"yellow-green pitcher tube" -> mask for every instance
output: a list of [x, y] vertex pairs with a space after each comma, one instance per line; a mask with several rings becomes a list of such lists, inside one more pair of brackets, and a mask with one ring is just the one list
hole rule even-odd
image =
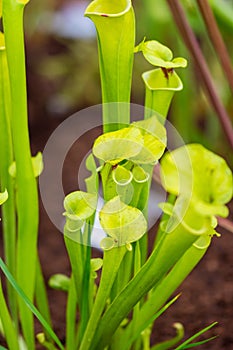
[[[86, 9], [85, 15], [93, 21], [96, 27], [98, 40], [99, 60], [102, 91], [104, 132], [120, 129], [124, 125], [129, 124], [130, 120], [130, 103], [131, 83], [134, 53], [135, 33], [135, 21], [133, 8], [130, 0], [110, 0], [112, 1], [94, 0]], [[127, 102], [120, 104], [108, 104], [112, 102]]]
[[152, 70], [143, 73], [142, 77], [145, 84], [146, 89], [145, 96], [145, 119], [146, 119], [152, 116], [154, 111], [158, 112], [165, 120], [167, 116], [170, 105], [175, 92], [182, 90], [183, 86], [182, 82], [178, 76], [175, 71], [169, 72], [164, 71], [160, 68]]

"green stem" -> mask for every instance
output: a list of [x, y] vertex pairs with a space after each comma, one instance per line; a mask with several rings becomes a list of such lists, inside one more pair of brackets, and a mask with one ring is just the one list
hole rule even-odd
[[[52, 325], [49, 307], [45, 283], [41, 268], [40, 262], [38, 256], [37, 260], [36, 279], [35, 296], [38, 309], [39, 310], [41, 314], [50, 326], [52, 329]], [[46, 339], [51, 341], [51, 338], [49, 334], [46, 329], [47, 328], [44, 328], [44, 332], [46, 336]]]
[[[64, 233], [66, 247], [69, 257], [71, 265], [73, 278], [76, 292], [77, 302], [79, 308], [80, 314], [80, 322], [78, 330], [77, 339], [79, 343], [83, 336], [89, 316], [89, 298], [90, 264], [90, 256], [91, 252], [90, 250], [90, 246], [86, 245], [89, 242], [83, 242], [82, 243], [83, 236], [81, 231], [78, 232], [77, 240], [66, 232], [66, 229]], [[91, 226], [88, 223], [86, 227]]]
[[86, 251], [83, 274], [82, 285], [82, 297], [80, 307], [81, 316], [79, 332], [79, 338], [82, 339], [89, 319], [90, 313], [89, 305], [90, 303], [90, 296], [89, 292], [90, 282], [90, 276], [91, 268], [90, 264], [91, 258], [91, 251], [90, 240], [91, 234], [90, 225], [87, 223], [86, 229], [88, 232]]
[[150, 325], [150, 321], [153, 317], [163, 305], [166, 301], [175, 291], [183, 281], [191, 272], [194, 268], [199, 262], [205, 254], [209, 246], [210, 242], [210, 237], [204, 243], [203, 247], [199, 246], [192, 245], [175, 265], [165, 278], [161, 282], [150, 294], [149, 298], [143, 305], [138, 314], [137, 322], [129, 324], [124, 334], [124, 340], [125, 347], [122, 348], [122, 350], [128, 349], [132, 343], [132, 336], [135, 334], [140, 334], [144, 329]]
[[[140, 271], [141, 265], [141, 257], [140, 242], [137, 241], [135, 244], [134, 259], [134, 275], [135, 275]], [[132, 324], [135, 325], [137, 324], [138, 320], [139, 313], [140, 309], [140, 300], [134, 307], [133, 311], [133, 315]], [[136, 350], [141, 346], [141, 338], [139, 337], [135, 342], [134, 346]]]
[[[158, 243], [161, 238], [162, 234], [164, 234], [164, 232], [162, 228], [162, 224], [168, 220], [169, 216], [168, 214], [164, 213], [163, 213], [161, 218], [160, 220], [160, 224], [156, 234], [155, 242], [154, 243], [154, 247], [155, 247], [157, 243]], [[172, 194], [169, 194], [167, 198], [166, 204], [167, 203], [174, 204], [175, 200], [176, 200], [176, 196]]]
[[2, 288], [1, 279], [0, 282], [0, 306], [1, 304], [0, 311], [0, 318], [3, 325], [4, 332], [9, 350], [19, 350], [18, 337], [18, 333], [11, 319], [5, 300]]
[[84, 246], [70, 238], [69, 237], [65, 231], [64, 234], [64, 238], [71, 265], [72, 272], [74, 280], [77, 298], [77, 300], [79, 307], [80, 308], [82, 296], [82, 290], [83, 268], [83, 252]]
[[108, 251], [104, 251], [103, 271], [102, 272], [101, 279], [97, 294], [90, 318], [79, 350], [87, 350], [92, 349], [92, 341], [97, 327], [106, 304], [107, 299], [109, 296], [120, 265], [124, 256], [126, 252], [126, 246], [119, 246], [121, 247], [114, 248]]
[[[18, 228], [17, 265], [17, 277], [19, 284], [27, 295], [32, 302], [34, 294], [37, 251], [38, 215], [38, 197], [37, 188], [32, 166], [30, 147], [28, 129], [27, 106], [26, 79], [23, 25], [23, 19], [24, 5], [14, 0], [3, 0], [3, 21], [6, 45], [6, 51], [8, 63], [11, 91], [12, 113], [12, 132], [14, 152], [17, 170], [16, 175], [17, 192]], [[19, 305], [23, 331], [29, 350], [35, 350], [33, 315], [27, 308], [23, 301], [19, 300]]]
[[184, 336], [184, 330], [183, 325], [179, 323], [176, 323], [173, 325], [175, 329], [176, 327], [176, 336], [170, 339], [159, 343], [152, 347], [151, 350], [167, 350], [172, 349], [179, 343], [180, 343]]
[[101, 177], [102, 181], [103, 191], [104, 200], [107, 201], [111, 199], [115, 196], [117, 195], [116, 189], [116, 185], [112, 177], [112, 165], [108, 163], [106, 163], [101, 171]]
[[[7, 189], [9, 197], [2, 207], [3, 223], [4, 247], [4, 252], [7, 266], [13, 275], [16, 276], [16, 226], [15, 205], [14, 182], [8, 171], [9, 167], [13, 161], [13, 157], [12, 138], [10, 126], [11, 120], [11, 113], [10, 88], [8, 68], [5, 49], [0, 49], [0, 128], [1, 132], [0, 143], [0, 160], [1, 158], [0, 166], [1, 190], [3, 191]], [[17, 329], [17, 302], [16, 295], [11, 285], [7, 281], [7, 288], [8, 300], [12, 316]]]
[[[154, 250], [150, 257], [137, 274], [117, 297], [110, 306], [104, 315], [95, 335], [95, 341], [93, 345], [93, 349], [103, 349], [110, 341], [113, 334], [123, 319], [128, 315], [130, 311], [142, 297], [160, 281], [164, 276], [181, 257], [186, 251], [198, 238], [202, 234], [207, 231], [203, 228], [196, 230], [185, 224], [183, 219], [174, 230], [165, 235], [163, 235], [159, 243]], [[195, 215], [192, 219], [195, 221]]]
[[129, 281], [132, 277], [133, 273], [133, 261], [134, 257], [132, 253], [133, 252], [127, 251], [123, 258], [117, 274], [117, 278], [115, 280], [111, 293], [111, 302], [116, 297]]
[[[37, 309], [29, 299], [9, 271], [7, 267], [1, 258], [0, 259], [0, 268], [4, 274], [5, 276], [12, 285], [20, 298], [22, 298], [22, 299], [25, 304], [31, 311], [38, 320], [42, 326], [46, 328], [49, 333], [51, 338], [57, 345], [59, 349], [64, 350], [64, 348], [60, 341], [54, 332], [48, 324], [47, 322]], [[23, 342], [22, 346], [25, 350], [25, 345], [23, 340], [21, 338], [21, 343]]]
[[149, 327], [145, 329], [141, 336], [142, 336], [142, 338], [143, 350], [148, 350], [152, 349], [150, 347], [150, 341], [151, 331], [151, 327]]
[[[146, 218], [148, 218], [148, 207], [150, 190], [152, 174], [152, 168], [150, 172], [150, 176], [148, 180], [144, 185], [141, 193], [140, 200], [137, 206], [143, 213]], [[144, 234], [140, 240], [139, 243], [140, 243], [141, 257], [141, 264], [143, 265], [146, 261], [148, 254], [148, 234]]]
[[70, 285], [68, 295], [66, 313], [66, 349], [68, 350], [72, 350], [76, 349], [76, 339], [75, 335], [76, 331], [76, 307], [77, 301], [76, 292], [74, 280], [74, 276], [72, 274], [70, 281]]

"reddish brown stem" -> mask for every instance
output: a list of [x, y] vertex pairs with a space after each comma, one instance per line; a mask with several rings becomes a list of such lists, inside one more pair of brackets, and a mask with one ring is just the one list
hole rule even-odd
[[233, 130], [231, 122], [229, 117], [220, 99], [214, 86], [214, 84], [206, 62], [196, 38], [186, 18], [183, 8], [178, 0], [167, 0], [169, 5], [175, 21], [180, 31], [184, 41], [191, 54], [200, 73], [209, 99], [214, 109], [218, 116], [220, 122], [231, 147], [233, 148]]
[[233, 92], [233, 72], [230, 58], [227, 49], [220, 32], [214, 16], [211, 8], [207, 0], [197, 0], [198, 5], [206, 26], [209, 36], [221, 63], [222, 67], [223, 70], [227, 79], [232, 90]]
[[218, 225], [223, 228], [232, 233], [233, 233], [233, 222], [228, 219], [223, 218], [219, 217], [217, 218], [218, 220]]

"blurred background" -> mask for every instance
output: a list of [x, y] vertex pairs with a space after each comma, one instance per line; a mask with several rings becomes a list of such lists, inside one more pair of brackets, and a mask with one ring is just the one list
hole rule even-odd
[[[101, 103], [101, 94], [95, 29], [90, 20], [82, 16], [89, 2], [84, 0], [31, 0], [26, 7], [25, 18], [29, 120], [33, 154], [43, 149], [51, 133], [62, 121], [73, 113], [86, 107]], [[184, 44], [166, 0], [133, 0], [136, 17], [137, 44], [145, 37], [149, 39], [156, 39], [172, 49], [174, 56], [183, 56], [189, 60], [188, 68], [177, 70], [184, 84], [184, 89], [175, 95], [169, 115], [169, 119], [177, 129], [186, 143], [198, 142], [221, 155], [233, 166], [232, 152], [220, 125], [216, 114], [203, 89], [197, 67]], [[219, 325], [212, 333], [221, 335], [217, 340], [200, 348], [205, 349], [233, 349], [232, 321], [233, 307], [233, 287], [232, 283], [233, 271], [232, 248], [233, 250], [232, 233], [222, 230], [222, 238], [214, 240], [213, 245], [205, 258], [179, 290], [183, 293], [182, 297], [161, 319], [156, 326], [154, 340], [162, 340], [172, 335], [172, 322], [179, 321], [185, 324], [189, 336], [198, 330], [214, 321], [219, 321]], [[232, 93], [207, 33], [204, 22], [195, 0], [182, 0], [181, 3], [185, 10], [186, 17], [194, 32], [206, 59], [218, 94], [232, 120], [233, 110]], [[41, 258], [46, 279], [58, 272], [69, 273], [69, 266], [61, 235], [56, 230], [49, 220], [41, 204], [40, 240], [39, 244]], [[228, 0], [210, 1], [220, 30], [231, 58], [233, 56], [233, 0]], [[144, 104], [144, 88], [141, 75], [146, 69], [153, 69], [145, 61], [141, 54], [135, 55], [132, 92], [132, 103]], [[64, 321], [65, 317], [65, 297], [62, 293], [49, 290], [55, 329], [61, 337], [65, 335]], [[77, 146], [67, 165], [66, 187], [68, 191], [75, 189], [75, 181], [72, 171], [81, 160]], [[84, 137], [81, 148], [91, 147]], [[95, 130], [96, 135], [100, 132]]]

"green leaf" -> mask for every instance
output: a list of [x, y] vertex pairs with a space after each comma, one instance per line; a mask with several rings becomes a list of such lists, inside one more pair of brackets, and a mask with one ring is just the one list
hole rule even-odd
[[0, 191], [0, 205], [2, 205], [5, 201], [6, 203], [6, 201], [8, 198], [8, 193], [6, 189], [5, 191], [1, 193]]
[[66, 223], [64, 227], [64, 234], [77, 241], [82, 243], [86, 242], [86, 239], [82, 233], [81, 229], [83, 228], [86, 221], [92, 217], [96, 210], [97, 204], [97, 193], [89, 193], [81, 191], [76, 191], [69, 194], [65, 197], [64, 203], [64, 207], [66, 211], [62, 214], [66, 217]]
[[146, 172], [145, 171], [142, 167], [138, 166], [134, 166], [134, 168], [132, 170], [133, 178], [135, 182], [139, 183], [143, 183], [148, 181], [150, 177], [150, 175]]
[[[134, 325], [131, 321], [123, 336], [125, 340], [124, 345], [122, 350], [126, 350], [130, 348], [130, 347], [133, 343], [147, 327], [151, 327], [149, 326], [170, 307], [180, 296], [180, 294], [179, 294], [173, 298], [162, 307], [156, 312], [146, 320], [143, 319], [140, 325], [136, 331], [135, 333], [134, 329]], [[139, 317], [141, 316], [139, 313]], [[133, 331], [133, 332], [130, 331], [134, 330]]]
[[187, 60], [181, 57], [176, 57], [178, 58], [175, 58], [172, 60], [173, 68], [177, 68], [180, 67], [184, 68], [187, 67]]
[[174, 325], [173, 325], [176, 330], [176, 335], [175, 337], [171, 339], [160, 343], [153, 346], [151, 350], [165, 350], [170, 349], [183, 339], [184, 335], [184, 328], [182, 324], [177, 322], [178, 323], [174, 323]]
[[[209, 217], [203, 217], [199, 218], [200, 215], [194, 212], [186, 210], [187, 221], [181, 220], [175, 221], [171, 220], [169, 230], [161, 234], [161, 238], [149, 258], [144, 264], [139, 271], [129, 282], [122, 291], [118, 294], [104, 314], [101, 323], [98, 328], [96, 333], [95, 344], [97, 349], [103, 349], [111, 340], [111, 338], [114, 333], [123, 319], [142, 298], [148, 291], [161, 283], [164, 277], [181, 258], [185, 253], [197, 240], [201, 235], [205, 234], [212, 233], [211, 218]], [[181, 212], [182, 210], [182, 202], [178, 204], [181, 205]], [[189, 217], [191, 217], [191, 222], [189, 221]], [[185, 206], [187, 210], [186, 203], [184, 203]]]
[[103, 264], [103, 259], [99, 258], [92, 258], [91, 261], [91, 274], [92, 278], [96, 278], [97, 276], [97, 275], [96, 271], [100, 270], [102, 268]]
[[158, 139], [163, 143], [167, 143], [167, 139], [166, 130], [162, 124], [159, 119], [159, 116], [155, 115], [153, 115], [153, 116], [145, 120], [142, 120], [132, 123], [132, 126], [140, 129], [143, 135], [151, 134], [153, 136]]
[[[37, 257], [36, 275], [35, 288], [35, 302], [37, 306], [38, 310], [43, 316], [49, 325], [52, 326], [51, 316], [50, 313], [48, 297], [47, 292], [47, 285], [45, 282], [41, 267], [38, 256]], [[47, 339], [47, 340], [51, 340], [49, 335], [46, 330], [47, 329], [43, 329], [43, 333], [44, 332]]]
[[193, 348], [207, 343], [208, 342], [217, 338], [217, 336], [212, 336], [214, 337], [211, 337], [202, 341], [196, 342], [197, 343], [192, 343], [188, 345], [181, 349], [184, 349], [182, 350]]
[[101, 177], [103, 188], [103, 196], [105, 201], [107, 201], [111, 199], [117, 195], [116, 183], [115, 182], [112, 175], [112, 170], [113, 172], [114, 168], [110, 163], [105, 163], [103, 167], [101, 169]]
[[87, 157], [86, 162], [86, 167], [91, 173], [91, 175], [87, 178], [85, 180], [87, 191], [91, 193], [98, 193], [99, 183], [98, 175], [96, 167], [96, 164], [92, 153]]
[[[3, 50], [5, 50], [5, 44], [4, 35], [0, 30], [0, 51]], [[2, 1], [0, 1], [0, 19], [1, 17], [2, 5]]]
[[132, 173], [128, 170], [123, 167], [124, 166], [119, 165], [113, 170], [112, 175], [114, 180], [117, 185], [123, 186], [127, 185], [132, 181], [133, 177]]
[[77, 298], [80, 296], [76, 294], [76, 291], [74, 279], [74, 274], [71, 274], [70, 285], [67, 297], [66, 316], [66, 350], [73, 350], [76, 346], [77, 341], [76, 340], [76, 320], [77, 302]]
[[17, 330], [9, 312], [7, 303], [6, 302], [4, 294], [2, 287], [1, 278], [0, 280], [0, 306], [1, 304], [0, 311], [0, 331], [3, 335], [9, 348], [9, 350], [19, 350], [18, 339], [18, 335]]
[[141, 164], [156, 164], [163, 154], [166, 146], [167, 145], [163, 143], [158, 139], [150, 134], [145, 134], [144, 137], [144, 143], [143, 147], [139, 153], [135, 157], [131, 157], [131, 160], [136, 163]]
[[[145, 218], [140, 210], [136, 208], [127, 205], [120, 201], [119, 195], [106, 203], [100, 212], [99, 216], [101, 225], [105, 231], [113, 240], [116, 246], [126, 245], [127, 243], [131, 243], [138, 240], [143, 236], [147, 229], [147, 223]], [[106, 244], [106, 240], [103, 242]], [[110, 242], [110, 240], [107, 241]]]
[[65, 197], [64, 203], [64, 207], [66, 211], [65, 214], [68, 218], [74, 219], [77, 218], [77, 220], [84, 221], [93, 215], [96, 209], [97, 203], [97, 195], [92, 193], [89, 193], [81, 191], [76, 191], [69, 194]]
[[48, 282], [49, 286], [54, 289], [68, 292], [68, 291], [70, 287], [70, 278], [63, 274], [53, 274], [55, 275], [51, 276]]
[[195, 247], [196, 248], [200, 250], [206, 250], [209, 246], [211, 242], [211, 236], [209, 232], [208, 235], [204, 234], [199, 237], [195, 243], [193, 243], [194, 248], [192, 249], [194, 250]]
[[[16, 0], [6, 1], [2, 2], [4, 17], [4, 33], [5, 37], [10, 88], [10, 95], [6, 98], [10, 100], [10, 105], [6, 105], [10, 108], [10, 128], [13, 136], [12, 141], [17, 170], [17, 217], [18, 221], [17, 240], [16, 271], [17, 280], [20, 286], [22, 286], [30, 301], [34, 298], [37, 246], [38, 224], [38, 193], [37, 184], [34, 176], [32, 164], [28, 129], [27, 98], [25, 72], [25, 49], [23, 24], [24, 4], [16, 2]], [[21, 327], [24, 338], [27, 345], [30, 350], [35, 350], [34, 324], [33, 315], [22, 300], [20, 298], [18, 303], [21, 322]]]
[[156, 62], [158, 59], [158, 63], [160, 61], [171, 61], [173, 57], [172, 51], [170, 49], [159, 42], [155, 40], [147, 41], [146, 42], [144, 37], [144, 40], [135, 48], [135, 52], [139, 52], [142, 51], [146, 59], [151, 63], [150, 61]]
[[120, 130], [107, 133], [102, 135], [97, 138], [94, 144], [93, 149], [93, 154], [98, 158], [105, 162], [109, 162], [114, 165], [125, 159], [129, 159], [135, 156], [139, 153], [142, 148], [143, 144], [143, 137], [139, 129], [134, 127], [128, 127]]
[[101, 249], [105, 251], [110, 250], [115, 247], [117, 246], [117, 241], [116, 243], [112, 237], [106, 237], [102, 239], [100, 243], [100, 245]]
[[137, 122], [133, 123], [132, 126], [140, 129], [143, 136], [143, 142], [144, 140], [143, 146], [140, 152], [135, 156], [129, 158], [134, 162], [142, 164], [152, 164], [156, 163], [163, 153], [165, 149], [167, 140], [166, 135], [166, 130], [162, 124], [159, 121], [157, 116], [153, 116], [150, 118]]
[[101, 317], [106, 306], [106, 303], [110, 296], [111, 290], [114, 282], [119, 271], [119, 268], [125, 255], [126, 251], [125, 246], [121, 246], [113, 249], [104, 251], [103, 266], [99, 287], [97, 293], [90, 317], [83, 337], [79, 349], [84, 350], [95, 349], [92, 346], [92, 342], [95, 338], [95, 334], [97, 326], [101, 323]]
[[92, 258], [91, 261], [91, 269], [92, 271], [96, 271], [100, 270], [103, 265], [103, 259], [99, 258]]
[[14, 288], [17, 293], [30, 310], [36, 317], [44, 328], [45, 328], [50, 336], [61, 350], [64, 350], [64, 348], [57, 336], [44, 318], [32, 303], [23, 291], [19, 286], [11, 274], [1, 258], [0, 259], [0, 267], [6, 277], [11, 284]]
[[28, 347], [23, 337], [21, 336], [20, 335], [18, 339], [19, 343], [19, 346], [20, 350], [28, 350]]
[[[37, 177], [42, 173], [43, 169], [43, 162], [42, 153], [40, 152], [38, 152], [36, 156], [32, 157], [32, 165], [35, 178], [36, 177]], [[16, 165], [15, 161], [10, 165], [9, 169], [9, 173], [14, 179], [16, 176]]]
[[[97, 138], [93, 147], [93, 153], [98, 158], [113, 165], [117, 164], [123, 160], [130, 160], [136, 163], [143, 164], [152, 164], [156, 163], [163, 153], [166, 146], [166, 130], [162, 124], [159, 121], [157, 116], [152, 116], [151, 118], [131, 124], [129, 127], [116, 131], [104, 134]], [[130, 178], [129, 173], [127, 178]]]
[[25, 5], [31, 0], [16, 0], [16, 3]]
[[9, 173], [14, 179], [16, 176], [16, 165], [15, 161], [10, 165], [9, 169]]
[[168, 202], [163, 202], [165, 203], [159, 203], [158, 207], [161, 208], [164, 213], [170, 216], [172, 215], [173, 211], [174, 205]]
[[56, 348], [53, 343], [50, 342], [46, 340], [45, 334], [43, 333], [38, 333], [36, 336], [37, 339], [40, 344], [44, 346], [43, 347], [49, 350], [56, 350]]
[[66, 217], [65, 232], [66, 234], [66, 230], [68, 231], [67, 233], [75, 233], [80, 230], [83, 226], [84, 225], [84, 221], [79, 219], [80, 218], [76, 215], [65, 213], [64, 214]]
[[39, 151], [35, 157], [32, 157], [32, 161], [34, 173], [34, 176], [37, 177], [42, 173], [43, 169], [43, 162], [42, 153], [40, 152]]
[[[213, 322], [213, 323], [203, 329], [195, 334], [191, 337], [189, 338], [184, 342], [176, 348], [174, 349], [177, 350], [183, 350], [191, 347], [189, 346], [190, 347], [185, 347], [189, 344], [191, 345], [190, 343], [201, 335], [203, 334], [215, 326], [218, 322]], [[210, 338], [206, 341], [212, 340], [214, 338]]]
[[164, 278], [157, 284], [151, 292], [149, 297], [144, 303], [141, 307], [138, 316], [137, 322], [133, 324], [131, 323], [127, 329], [125, 334], [127, 339], [130, 338], [130, 343], [132, 331], [138, 334], [144, 329], [145, 329], [145, 325], [148, 326], [152, 323], [153, 317], [158, 311], [162, 306], [191, 272], [203, 257], [207, 250], [211, 240], [209, 236], [207, 238], [205, 235], [205, 239], [200, 238], [188, 249], [186, 251]]
[[183, 58], [178, 57], [173, 60], [173, 55], [171, 50], [167, 47], [163, 45], [159, 42], [154, 40], [150, 41], [146, 41], [144, 40], [135, 48], [135, 52], [140, 52], [141, 50], [143, 54], [147, 61], [153, 65], [158, 67], [162, 67], [166, 69], [170, 69], [174, 68], [185, 67], [187, 66], [187, 60]]
[[178, 195], [182, 195], [187, 197], [187, 194], [190, 193], [190, 197], [195, 205], [195, 209], [202, 215], [219, 215], [225, 217], [229, 213], [225, 205], [232, 197], [232, 192], [233, 188], [232, 181], [232, 174], [224, 159], [208, 150], [201, 145], [197, 144], [189, 144], [166, 154], [161, 162], [161, 177], [164, 188], [169, 192]]

